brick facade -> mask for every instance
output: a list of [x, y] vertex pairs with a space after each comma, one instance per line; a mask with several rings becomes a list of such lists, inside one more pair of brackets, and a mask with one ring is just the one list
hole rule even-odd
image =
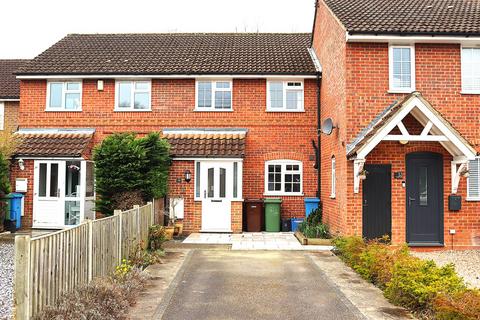
[[19, 101], [5, 101], [4, 104], [4, 130], [13, 131], [17, 129], [18, 125]]
[[[266, 79], [233, 79], [233, 112], [195, 112], [195, 79], [153, 79], [152, 84], [152, 112], [114, 112], [115, 84], [114, 80], [105, 80], [104, 91], [97, 91], [96, 80], [83, 80], [82, 112], [45, 112], [46, 80], [22, 80], [19, 122], [20, 128], [96, 128], [94, 139], [97, 144], [106, 136], [115, 132], [135, 131], [141, 134], [168, 128], [247, 128], [245, 157], [243, 164], [243, 198], [264, 198], [264, 161], [278, 159], [300, 160], [303, 164], [303, 189], [305, 197], [314, 197], [316, 193], [315, 153], [311, 143], [316, 137], [316, 83], [314, 79], [304, 79], [304, 104], [305, 112], [266, 112]], [[184, 229], [186, 233], [201, 230], [201, 202], [194, 202], [194, 161], [174, 161], [169, 180], [169, 197], [179, 196], [185, 198], [185, 212]], [[303, 196], [283, 196], [282, 217], [304, 217]], [[242, 202], [232, 202], [232, 230], [239, 233], [242, 229]], [[187, 168], [192, 174], [192, 181], [188, 184], [183, 180], [184, 172]], [[32, 214], [27, 209], [26, 214]]]
[[[406, 94], [389, 94], [389, 74], [388, 43], [346, 43], [345, 29], [321, 0], [317, 12], [313, 45], [323, 68], [322, 91], [322, 120], [331, 116], [339, 126], [332, 135], [322, 137], [322, 199], [324, 203], [326, 221], [331, 225], [333, 232], [362, 235], [362, 193], [354, 194], [353, 189], [353, 161], [347, 161], [345, 154], [346, 145], [383, 110], [395, 101], [403, 98]], [[439, 112], [480, 152], [480, 113], [474, 112], [480, 105], [480, 95], [461, 94], [461, 61], [459, 44], [433, 44], [415, 43], [416, 88]], [[392, 172], [399, 171], [405, 172], [405, 154], [416, 151], [429, 151], [441, 153], [444, 159], [444, 202], [445, 206], [444, 223], [445, 246], [452, 246], [452, 238], [448, 233], [450, 229], [456, 229], [456, 234], [453, 238], [453, 246], [459, 248], [479, 246], [480, 220], [480, 203], [466, 201], [466, 178], [461, 179], [458, 194], [462, 196], [462, 210], [456, 213], [448, 212], [448, 196], [451, 190], [451, 178], [450, 164], [452, 157], [439, 143], [409, 143], [405, 146], [392, 142], [382, 142], [367, 157], [367, 163], [375, 163], [392, 164]], [[405, 204], [405, 190], [399, 186], [399, 181], [392, 179], [392, 234], [394, 243], [405, 242], [406, 209]], [[330, 199], [330, 158], [336, 156], [337, 189], [335, 199]]]

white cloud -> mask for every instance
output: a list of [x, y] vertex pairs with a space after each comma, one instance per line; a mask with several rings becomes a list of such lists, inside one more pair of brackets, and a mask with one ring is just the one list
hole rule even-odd
[[0, 58], [32, 58], [69, 33], [176, 32], [310, 32], [313, 24], [314, 0], [156, 0], [83, 0], [79, 1], [57, 0], [15, 0], [0, 0]]

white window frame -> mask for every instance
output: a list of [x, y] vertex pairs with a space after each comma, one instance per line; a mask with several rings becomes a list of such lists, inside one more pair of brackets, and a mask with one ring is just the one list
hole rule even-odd
[[[267, 112], [304, 112], [305, 99], [304, 80], [292, 79], [285, 79], [281, 80], [273, 79], [267, 79], [267, 84], [266, 89], [267, 93], [266, 96], [267, 100], [266, 103], [267, 108], [266, 109]], [[276, 82], [282, 82], [283, 86], [283, 103], [282, 108], [271, 108], [270, 89], [271, 84]], [[302, 91], [301, 97], [302, 97], [300, 106], [297, 106], [297, 109], [287, 109], [286, 105], [286, 101], [287, 91], [291, 91]], [[290, 82], [296, 82], [301, 83], [300, 87], [293, 89], [288, 89], [287, 85]]]
[[[391, 44], [393, 45], [389, 45], [389, 93], [410, 93], [414, 91], [416, 86], [415, 81], [415, 74], [416, 69], [415, 56], [415, 44], [407, 45], [395, 45]], [[411, 70], [411, 86], [408, 88], [399, 88], [393, 87], [393, 50], [396, 48], [410, 48]]]
[[[476, 196], [471, 196], [470, 193], [470, 189], [469, 187], [470, 183], [470, 179], [472, 179], [472, 175], [471, 172], [467, 178], [467, 201], [480, 201], [480, 195]], [[475, 160], [478, 161], [478, 166], [477, 170], [478, 174], [478, 177], [477, 177], [479, 185], [480, 185], [480, 157], [479, 157]], [[469, 161], [468, 165], [470, 170], [470, 168], [472, 161]]]
[[[233, 112], [233, 83], [232, 79], [195, 79], [195, 106], [194, 111], [205, 112]], [[211, 107], [199, 107], [198, 102], [199, 91], [198, 87], [200, 82], [211, 82]], [[230, 98], [230, 105], [231, 105], [230, 109], [215, 109], [215, 91], [231, 91]], [[222, 88], [216, 88], [216, 82], [228, 82], [230, 86], [230, 89]]]
[[480, 87], [477, 89], [470, 90], [466, 89], [464, 89], [464, 74], [468, 67], [465, 62], [464, 59], [464, 49], [473, 49], [480, 50], [480, 47], [465, 46], [461, 46], [460, 51], [461, 49], [461, 81], [462, 85], [461, 92], [463, 94], [480, 94]]
[[[62, 112], [81, 112], [82, 110], [83, 83], [83, 80], [52, 80], [47, 82], [46, 106], [45, 111]], [[58, 83], [62, 84], [62, 105], [60, 108], [50, 107], [50, 84]], [[80, 93], [79, 105], [79, 109], [65, 109], [65, 101], [66, 101], [65, 97], [67, 93]], [[79, 83], [79, 90], [67, 90], [67, 83]]]
[[[264, 174], [264, 195], [269, 196], [303, 196], [303, 164], [301, 161], [285, 159], [279, 160], [273, 160], [265, 161]], [[285, 182], [286, 166], [288, 165], [299, 165], [300, 183], [300, 192], [285, 192]], [[281, 165], [281, 191], [268, 191], [268, 165]]]
[[336, 196], [336, 160], [335, 156], [332, 156], [331, 161], [331, 193], [330, 198], [334, 199]]
[[[119, 112], [151, 112], [152, 108], [152, 83], [150, 79], [144, 79], [140, 80], [115, 80], [115, 102], [114, 111]], [[132, 88], [131, 93], [131, 104], [129, 108], [119, 107], [119, 96], [120, 92], [119, 87], [121, 83], [130, 83]], [[134, 100], [135, 93], [149, 93], [149, 105], [147, 109], [135, 109], [134, 106], [135, 101]], [[148, 89], [144, 89], [136, 90], [134, 84], [138, 82], [144, 82], [148, 83]]]

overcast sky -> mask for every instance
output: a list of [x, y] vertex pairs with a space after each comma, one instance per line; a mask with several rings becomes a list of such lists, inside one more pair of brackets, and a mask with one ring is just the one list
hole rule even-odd
[[58, 0], [0, 0], [0, 58], [33, 58], [67, 34], [75, 33], [171, 32], [311, 32], [314, 12], [314, 0], [128, 0], [82, 0], [78, 1]]

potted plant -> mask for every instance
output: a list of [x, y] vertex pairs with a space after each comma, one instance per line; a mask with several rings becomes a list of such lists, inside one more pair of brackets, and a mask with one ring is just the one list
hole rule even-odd
[[360, 180], [365, 180], [367, 176], [368, 172], [364, 169], [362, 170], [358, 173], [358, 176]]

